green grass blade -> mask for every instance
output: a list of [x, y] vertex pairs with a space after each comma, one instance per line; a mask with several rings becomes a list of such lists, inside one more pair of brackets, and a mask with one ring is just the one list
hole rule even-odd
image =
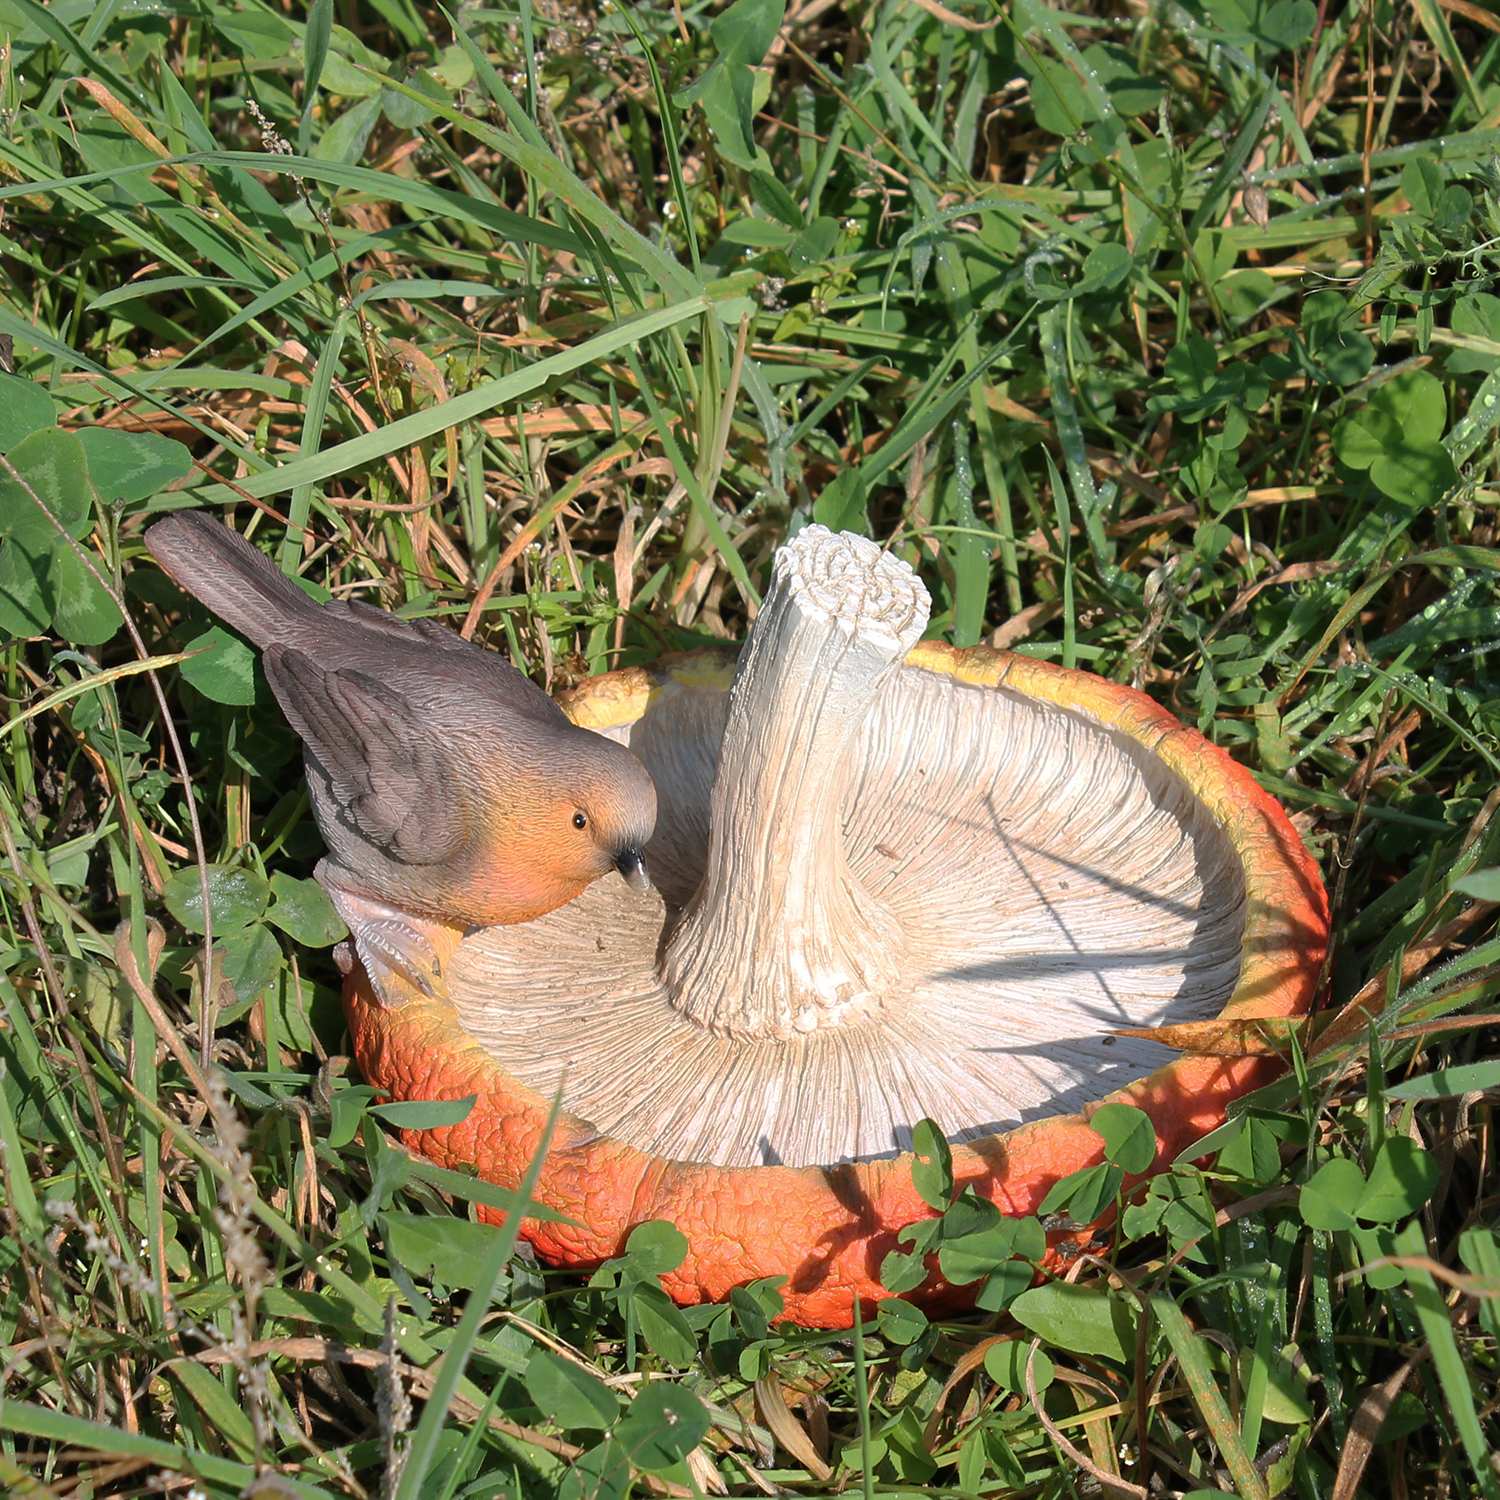
[[1234, 1483], [1241, 1500], [1270, 1500], [1266, 1485], [1247, 1451], [1210, 1366], [1204, 1341], [1195, 1334], [1174, 1300], [1158, 1294], [1151, 1301], [1152, 1310], [1188, 1384], [1194, 1402]]
[[237, 481], [234, 487], [213, 486], [195, 493], [199, 503], [223, 504], [245, 495], [264, 497], [312, 484], [366, 465], [511, 402], [522, 400], [560, 375], [568, 374], [636, 345], [652, 335], [696, 318], [713, 307], [712, 296], [701, 294], [692, 299], [627, 318], [573, 348], [545, 358], [503, 377], [487, 381], [467, 392], [411, 414], [381, 428], [309, 456]]
[[[448, 1416], [449, 1403], [460, 1384], [482, 1322], [488, 1316], [494, 1292], [514, 1250], [522, 1220], [514, 1212], [507, 1217], [484, 1264], [476, 1274], [474, 1290], [444, 1352], [437, 1375], [410, 1444], [393, 1500], [418, 1500], [436, 1456], [438, 1440]], [[560, 1097], [555, 1099], [535, 1153], [516, 1191], [522, 1201], [531, 1198], [543, 1167], [560, 1109]]]
[[[1450, 1315], [1436, 1282], [1423, 1264], [1408, 1263], [1401, 1268], [1453, 1422], [1480, 1493], [1491, 1500], [1500, 1493], [1500, 1486], [1491, 1462], [1492, 1452], [1482, 1427], [1470, 1376], [1457, 1343]], [[1414, 1220], [1403, 1227], [1395, 1237], [1397, 1253], [1413, 1262], [1427, 1262], [1431, 1255], [1421, 1225]]]

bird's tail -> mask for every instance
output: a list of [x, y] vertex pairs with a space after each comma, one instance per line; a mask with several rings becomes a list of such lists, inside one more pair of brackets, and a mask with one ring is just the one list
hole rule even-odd
[[169, 576], [233, 628], [261, 647], [277, 642], [291, 643], [304, 634], [310, 624], [316, 625], [319, 606], [237, 532], [200, 512], [187, 511], [171, 515], [153, 524], [144, 535], [147, 547]]

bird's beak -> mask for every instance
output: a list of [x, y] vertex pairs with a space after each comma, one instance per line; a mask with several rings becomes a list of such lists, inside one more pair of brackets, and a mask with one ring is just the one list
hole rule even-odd
[[629, 885], [637, 891], [644, 892], [651, 889], [651, 881], [646, 871], [643, 850], [632, 846], [620, 852], [616, 859], [616, 868]]

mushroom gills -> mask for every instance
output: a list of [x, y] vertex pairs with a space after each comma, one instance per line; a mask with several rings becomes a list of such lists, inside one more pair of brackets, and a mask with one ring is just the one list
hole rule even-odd
[[548, 1096], [561, 1086], [565, 1107], [604, 1134], [651, 1155], [723, 1166], [825, 1165], [908, 1150], [911, 1125], [930, 1115], [957, 1141], [1084, 1106], [1168, 1061], [1166, 1049], [1112, 1032], [1217, 1016], [1240, 976], [1245, 912], [1243, 865], [1212, 812], [1150, 748], [1075, 711], [903, 662], [927, 615], [914, 576], [872, 544], [807, 527], [769, 593], [731, 690], [707, 673], [663, 672], [642, 716], [608, 732], [642, 757], [658, 785], [660, 818], [646, 858], [656, 891], [599, 881], [570, 905], [529, 924], [482, 929], [457, 942], [442, 975], [463, 1028], [516, 1079]]

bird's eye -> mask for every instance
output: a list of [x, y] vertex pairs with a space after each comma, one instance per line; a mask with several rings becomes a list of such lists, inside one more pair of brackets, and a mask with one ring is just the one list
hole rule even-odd
[[582, 811], [577, 811], [573, 816], [572, 822], [575, 829], [582, 830], [586, 828], [588, 823], [588, 819]]

